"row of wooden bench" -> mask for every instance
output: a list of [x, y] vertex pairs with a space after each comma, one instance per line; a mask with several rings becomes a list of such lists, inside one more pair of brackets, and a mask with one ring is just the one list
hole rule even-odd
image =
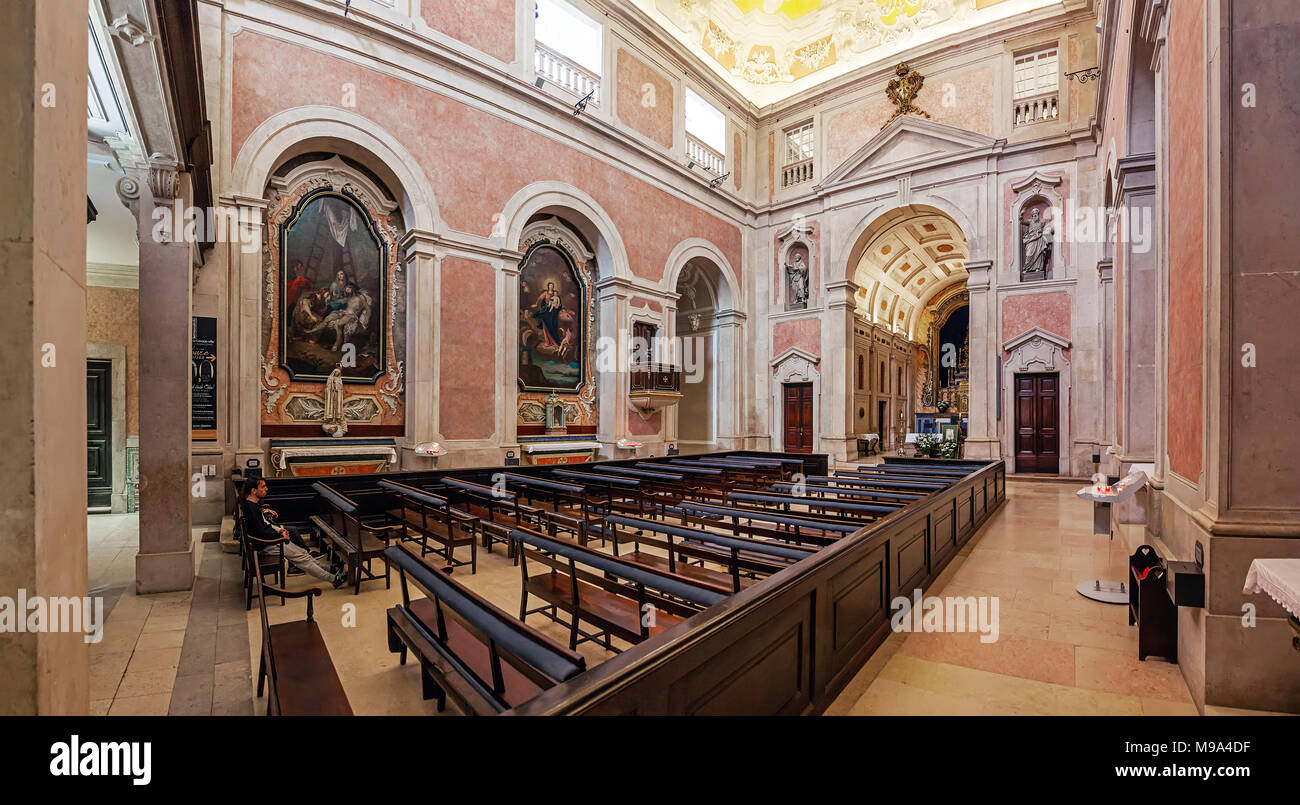
[[[674, 625], [760, 578], [775, 573], [865, 524], [846, 515], [884, 515], [910, 500], [888, 496], [897, 483], [928, 483], [924, 472], [909, 472], [904, 482], [876, 473], [841, 473], [814, 479], [825, 483], [797, 489], [779, 473], [765, 474], [768, 491], [726, 492], [718, 505], [659, 494], [647, 501], [635, 486], [616, 479], [596, 484], [591, 473], [571, 472], [565, 482], [515, 476], [516, 491], [444, 477], [444, 485], [461, 493], [459, 501], [392, 481], [380, 481], [388, 497], [383, 516], [359, 514], [356, 503], [322, 483], [316, 490], [331, 510], [311, 519], [323, 539], [344, 555], [357, 590], [362, 578], [377, 578], [368, 561], [382, 556], [386, 583], [395, 565], [401, 578], [403, 603], [389, 610], [389, 645], [405, 662], [408, 650], [420, 657], [426, 697], [436, 697], [442, 710], [449, 694], [464, 712], [499, 712], [583, 671], [586, 662], [574, 650], [580, 641], [599, 640], [612, 650], [611, 636], [635, 644]], [[272, 587], [269, 593], [283, 597], [307, 597], [307, 619], [295, 624], [266, 625], [264, 592], [258, 596], [265, 634], [258, 693], [269, 680], [268, 712], [296, 712], [298, 700], [286, 708], [278, 689], [274, 646], [290, 640], [293, 656], [315, 655], [318, 660], [293, 662], [296, 689], [316, 691], [300, 701], [317, 709], [350, 710], [312, 618], [311, 598], [319, 589], [293, 593]], [[521, 567], [521, 617], [514, 619], [449, 576], [455, 566], [474, 565], [479, 536], [487, 547], [502, 541]], [[571, 642], [567, 649], [526, 624], [527, 616], [539, 613], [568, 624]], [[430, 539], [443, 546], [447, 567], [437, 569], [426, 561]], [[893, 500], [897, 506], [838, 500], [874, 490], [873, 501]], [[592, 537], [613, 543], [614, 556], [587, 547]], [[455, 561], [454, 547], [469, 543], [470, 561]], [[614, 498], [636, 507], [635, 513], [619, 513]], [[617, 474], [619, 478], [658, 470], [631, 468]], [[603, 505], [592, 504], [591, 487], [599, 488]], [[417, 586], [426, 597], [412, 601], [409, 586]], [[528, 610], [529, 596], [541, 599], [541, 607]], [[632, 541], [634, 550], [620, 555], [620, 545]], [[530, 575], [529, 562], [544, 569]], [[663, 555], [646, 552], [643, 546], [659, 549]], [[252, 584], [262, 593], [260, 576]], [[533, 530], [542, 523], [550, 533]], [[676, 514], [682, 524], [666, 520]]]

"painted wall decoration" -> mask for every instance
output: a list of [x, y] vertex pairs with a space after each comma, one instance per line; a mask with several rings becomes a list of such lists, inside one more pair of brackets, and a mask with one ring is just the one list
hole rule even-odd
[[[596, 316], [593, 291], [594, 253], [557, 218], [547, 218], [525, 227], [520, 246], [526, 257], [520, 262], [518, 314], [518, 385], [517, 423], [519, 438], [596, 433], [596, 383], [593, 369], [596, 332]], [[558, 401], [563, 411], [563, 425], [557, 425], [551, 413]]]
[[583, 380], [586, 325], [583, 314], [585, 307], [585, 290], [571, 257], [562, 249], [550, 243], [538, 243], [531, 248], [523, 261], [520, 273], [519, 380], [524, 391], [561, 390], [575, 392]]
[[384, 372], [386, 327], [379, 306], [385, 298], [387, 248], [359, 200], [348, 191], [322, 187], [308, 192], [279, 225], [281, 245], [279, 264], [280, 302], [280, 363], [294, 379], [324, 380], [340, 363], [345, 381], [372, 381]]
[[344, 382], [343, 410], [350, 435], [399, 436], [404, 434], [405, 291], [397, 245], [403, 225], [395, 200], [367, 176], [337, 157], [300, 166], [272, 179], [267, 215], [262, 324], [264, 350], [261, 372], [263, 437], [323, 437], [325, 379], [338, 367]]

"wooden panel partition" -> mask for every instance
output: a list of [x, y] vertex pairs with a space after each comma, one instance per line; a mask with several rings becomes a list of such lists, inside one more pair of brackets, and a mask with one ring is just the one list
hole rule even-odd
[[[1001, 462], [918, 460], [889, 457], [885, 464], [914, 469], [930, 466], [964, 470], [966, 474], [789, 567], [751, 585], [692, 617], [522, 704], [506, 714], [550, 715], [583, 714], [685, 715], [690, 714], [816, 714], [824, 710], [890, 633], [891, 600], [928, 586], [1005, 499], [1005, 465]], [[385, 478], [419, 488], [436, 486], [443, 475], [490, 485], [495, 472], [547, 476], [554, 467], [514, 467], [390, 473], [377, 476], [340, 476], [329, 483], [364, 508], [383, 505], [376, 479]], [[269, 503], [280, 512], [282, 522], [306, 521], [320, 505], [308, 479], [270, 479]], [[798, 459], [806, 476], [827, 476], [827, 456], [730, 450], [720, 456]], [[659, 458], [604, 462], [629, 467]]]
[[[549, 690], [509, 713], [530, 715], [589, 714], [689, 715], [694, 714], [815, 714], [823, 711], [890, 633], [890, 600], [930, 583], [1005, 498], [1004, 463], [951, 462], [969, 473], [952, 486], [934, 493], [828, 547], [570, 681]], [[985, 503], [974, 505], [977, 493]]]

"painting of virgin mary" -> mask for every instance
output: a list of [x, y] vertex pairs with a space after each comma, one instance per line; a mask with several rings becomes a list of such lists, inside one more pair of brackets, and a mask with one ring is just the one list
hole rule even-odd
[[584, 291], [568, 253], [550, 244], [539, 244], [530, 250], [523, 263], [520, 273], [520, 339], [519, 380], [526, 390], [576, 390], [581, 383], [586, 331], [582, 313], [585, 309]]

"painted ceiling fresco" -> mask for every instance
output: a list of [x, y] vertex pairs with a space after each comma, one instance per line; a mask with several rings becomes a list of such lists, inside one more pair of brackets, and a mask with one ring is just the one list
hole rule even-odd
[[758, 106], [777, 102], [818, 83], [890, 57], [906, 49], [1052, 4], [1058, 0], [634, 0], [656, 23], [706, 61], [722, 77]]

